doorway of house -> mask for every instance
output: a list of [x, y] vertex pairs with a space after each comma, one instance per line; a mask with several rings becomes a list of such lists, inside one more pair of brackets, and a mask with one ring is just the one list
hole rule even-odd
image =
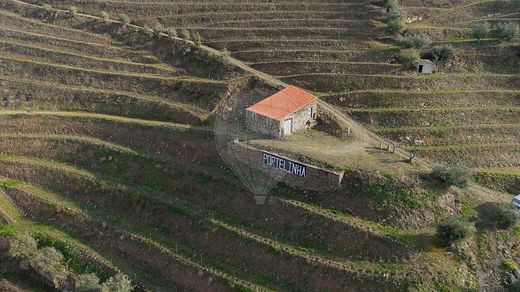
[[423, 68], [424, 66], [423, 65], [419, 65], [418, 72], [421, 73], [423, 72]]
[[284, 135], [286, 135], [292, 133], [293, 127], [293, 119], [291, 118], [284, 120]]

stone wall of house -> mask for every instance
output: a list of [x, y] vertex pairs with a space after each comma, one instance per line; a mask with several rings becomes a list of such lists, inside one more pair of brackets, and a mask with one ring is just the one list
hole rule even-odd
[[255, 132], [275, 138], [279, 138], [281, 133], [280, 128], [280, 122], [277, 120], [246, 110], [246, 127], [251, 130]]
[[[304, 131], [308, 127], [313, 127], [316, 123], [316, 119], [310, 116], [309, 110], [312, 106], [313, 110], [313, 116], [317, 117], [317, 101], [316, 101], [309, 104], [305, 107], [299, 110], [285, 118], [286, 119], [293, 118], [293, 132], [299, 132]], [[282, 133], [283, 131], [283, 120], [282, 122]]]
[[[258, 179], [265, 179], [266, 174], [275, 182], [282, 182], [286, 184], [303, 190], [320, 191], [324, 192], [338, 190], [341, 186], [341, 182], [343, 178], [344, 172], [337, 171], [330, 169], [323, 168], [297, 161], [272, 152], [263, 150], [242, 142], [230, 142], [231, 143], [226, 149], [226, 153], [221, 154], [225, 156], [233, 156], [235, 163], [243, 163], [240, 166], [236, 165], [242, 169], [247, 168], [252, 170], [246, 173], [250, 175], [258, 175]], [[306, 166], [306, 173], [305, 177], [274, 168], [263, 163], [264, 152], [276, 156], [290, 160]]]

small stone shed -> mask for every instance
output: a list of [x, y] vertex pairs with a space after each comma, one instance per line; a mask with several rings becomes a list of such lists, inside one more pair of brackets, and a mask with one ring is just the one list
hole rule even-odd
[[435, 69], [435, 65], [431, 60], [425, 59], [420, 59], [416, 61], [415, 60], [414, 64], [418, 73], [423, 74], [432, 74]]
[[316, 124], [317, 112], [317, 97], [295, 86], [290, 86], [275, 94], [262, 100], [246, 109], [246, 127], [255, 132], [275, 138], [280, 138], [289, 135], [294, 132], [302, 131]]

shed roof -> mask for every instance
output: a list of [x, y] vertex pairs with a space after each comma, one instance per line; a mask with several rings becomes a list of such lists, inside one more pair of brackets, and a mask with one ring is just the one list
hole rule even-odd
[[427, 64], [434, 65], [434, 62], [428, 59], [419, 59], [414, 62], [416, 64]]
[[282, 120], [289, 115], [306, 106], [317, 99], [317, 97], [295, 86], [290, 86], [270, 96], [247, 108], [247, 110], [265, 116], [281, 121]]

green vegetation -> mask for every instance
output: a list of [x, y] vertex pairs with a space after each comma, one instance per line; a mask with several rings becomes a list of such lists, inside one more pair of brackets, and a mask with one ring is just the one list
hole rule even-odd
[[162, 33], [165, 32], [165, 28], [164, 27], [161, 23], [156, 23], [153, 30], [157, 37], [158, 36]]
[[43, 8], [48, 11], [52, 10], [52, 6], [50, 4], [46, 3], [42, 5]]
[[401, 9], [398, 1], [394, 0], [386, 0], [386, 6], [388, 14], [387, 13], [386, 23], [390, 32], [393, 33], [399, 33], [404, 29], [407, 16], [405, 11]]
[[102, 18], [104, 22], [108, 22], [110, 18], [109, 13], [108, 13], [105, 11], [101, 11], [99, 15], [100, 17], [101, 18]]
[[88, 274], [83, 274], [78, 276], [75, 283], [75, 291], [80, 292], [96, 292], [101, 290], [101, 286], [99, 278], [95, 275], [95, 274], [92, 273]]
[[400, 37], [398, 39], [398, 44], [401, 48], [406, 49], [414, 48], [419, 49], [426, 47], [427, 47], [431, 44], [431, 40], [429, 37], [422, 35], [416, 35], [412, 36]]
[[193, 34], [193, 41], [195, 45], [195, 46], [200, 47], [202, 45], [203, 41], [201, 35], [197, 32]]
[[190, 32], [188, 31], [190, 30], [185, 29], [181, 29], [179, 34], [180, 38], [187, 40], [190, 40], [191, 36]]
[[475, 228], [472, 223], [455, 218], [451, 218], [442, 222], [437, 225], [437, 236], [440, 242], [444, 246], [448, 246], [454, 243], [467, 237], [475, 232]]
[[500, 23], [495, 26], [492, 30], [492, 32], [493, 36], [498, 38], [510, 40], [514, 39], [518, 37], [520, 32], [520, 28], [518, 24], [513, 22], [508, 22], [510, 23]]
[[437, 63], [440, 62], [445, 62], [450, 60], [455, 57], [455, 53], [452, 47], [447, 45], [444, 45], [440, 46], [435, 46], [429, 51], [425, 53], [421, 56], [422, 58], [431, 60], [432, 61]]
[[118, 17], [118, 21], [121, 22], [122, 25], [125, 26], [129, 24], [130, 24], [131, 21], [129, 16], [125, 14], [119, 14]]
[[101, 291], [104, 292], [128, 292], [133, 290], [133, 286], [128, 276], [119, 273], [109, 279], [107, 282], [103, 283]]
[[505, 229], [512, 228], [516, 226], [520, 218], [520, 214], [515, 206], [509, 203], [504, 203], [499, 205], [495, 214], [491, 219], [493, 224], [498, 228]]
[[467, 188], [472, 179], [472, 173], [470, 169], [461, 162], [457, 162], [454, 166], [448, 167], [441, 165], [434, 167], [431, 173], [431, 177], [440, 181], [443, 185], [448, 186], [456, 186], [462, 188]]
[[420, 56], [419, 52], [415, 49], [405, 49], [400, 51], [398, 58], [402, 65], [406, 68], [413, 68], [414, 66], [414, 62], [418, 60]]
[[176, 29], [172, 27], [166, 29], [166, 33], [167, 33], [169, 37], [174, 38], [178, 37], [178, 33]]
[[70, 6], [68, 9], [69, 13], [74, 16], [78, 12], [78, 8], [75, 6]]
[[472, 36], [480, 41], [480, 40], [489, 36], [491, 28], [489, 23], [487, 22], [481, 22], [483, 23], [479, 23], [472, 28]]

